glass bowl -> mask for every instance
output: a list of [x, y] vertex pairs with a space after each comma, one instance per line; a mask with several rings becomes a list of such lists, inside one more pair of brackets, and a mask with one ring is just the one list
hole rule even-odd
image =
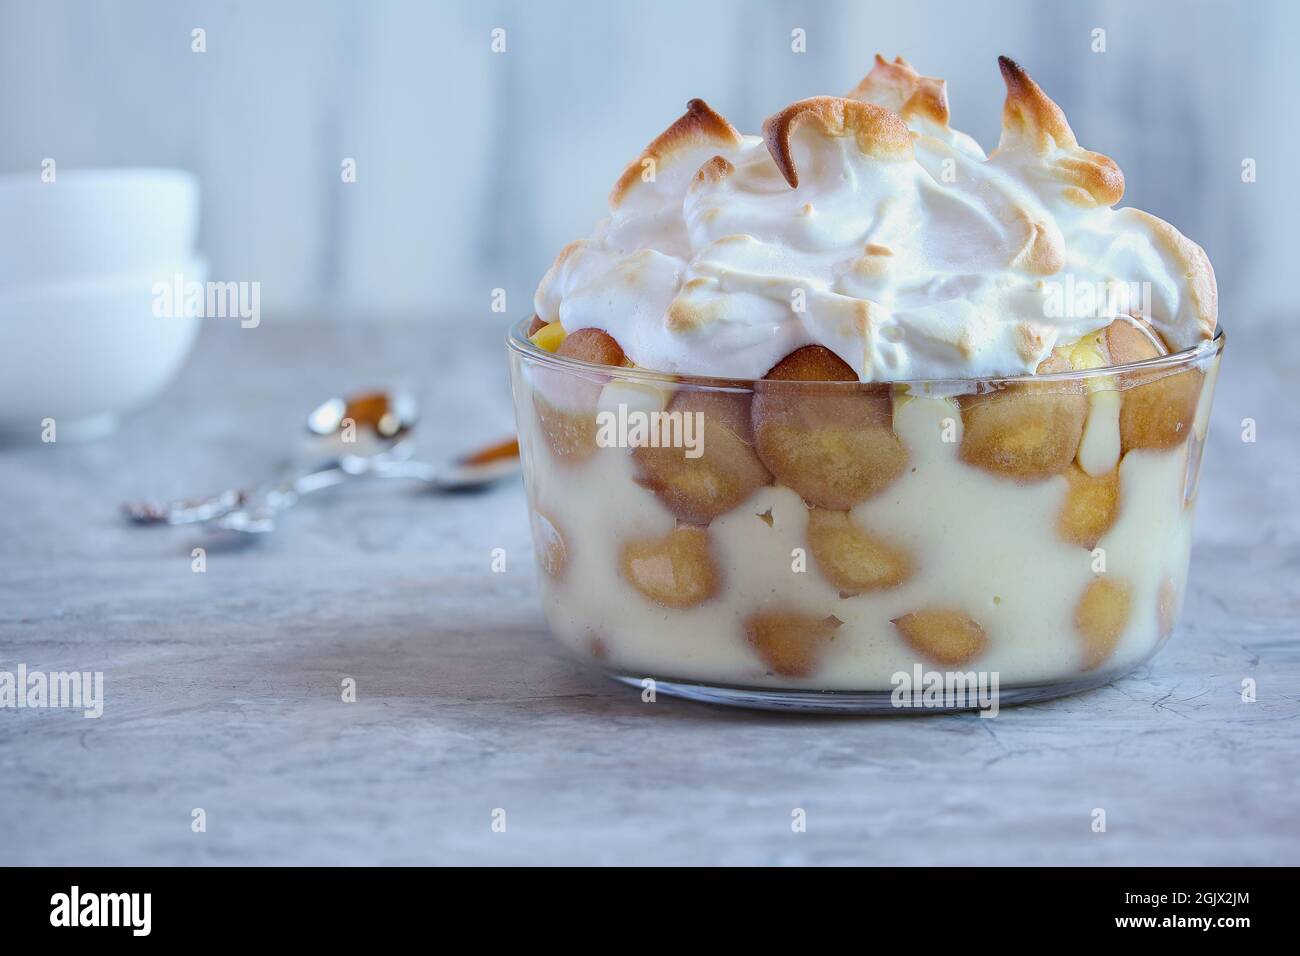
[[1192, 350], [1132, 364], [1020, 378], [865, 383], [711, 379], [589, 364], [542, 350], [529, 340], [525, 321], [508, 336], [510, 369], [542, 602], [551, 632], [571, 653], [642, 691], [750, 707], [820, 711], [917, 713], [937, 709], [981, 709], [1059, 696], [1105, 683], [1148, 660], [1174, 632], [1185, 590], [1198, 475], [1223, 335]]

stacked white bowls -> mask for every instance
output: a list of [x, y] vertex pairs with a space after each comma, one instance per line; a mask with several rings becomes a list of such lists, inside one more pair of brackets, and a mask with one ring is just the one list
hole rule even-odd
[[172, 284], [178, 274], [188, 282], [206, 280], [206, 264], [195, 252], [200, 194], [196, 177], [184, 172], [156, 169], [59, 171], [50, 183], [37, 172], [0, 176], [0, 439], [38, 440], [52, 432], [56, 441], [91, 439], [113, 431], [121, 414], [151, 398], [173, 377], [191, 349], [200, 319], [159, 301], [159, 283]]

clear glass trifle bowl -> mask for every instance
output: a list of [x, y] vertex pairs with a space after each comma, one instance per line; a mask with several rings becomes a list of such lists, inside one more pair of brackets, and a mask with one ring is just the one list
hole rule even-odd
[[[1035, 376], [879, 383], [839, 380], [825, 350], [814, 345], [791, 354], [760, 381], [687, 377], [583, 360], [536, 345], [526, 320], [508, 335], [511, 378], [543, 607], [552, 633], [571, 652], [619, 680], [666, 694], [744, 706], [849, 712], [887, 712], [979, 706], [975, 699], [950, 694], [950, 683], [990, 682], [1001, 705], [1054, 697], [1106, 683], [1149, 659], [1174, 632], [1185, 593], [1198, 474], [1224, 334], [1184, 352], [1102, 367], [1043, 369]], [[943, 675], [938, 697], [922, 707], [918, 693], [933, 675]]]

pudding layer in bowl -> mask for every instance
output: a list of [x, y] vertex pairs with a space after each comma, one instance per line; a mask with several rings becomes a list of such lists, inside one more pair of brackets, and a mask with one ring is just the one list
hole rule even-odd
[[[1013, 379], [874, 384], [840, 380], [703, 380], [598, 366], [536, 347], [520, 325], [510, 339], [512, 380], [544, 609], [552, 631], [571, 650], [619, 676], [699, 695], [815, 707], [889, 707], [901, 673], [994, 673], [1004, 701], [1047, 696], [1104, 682], [1144, 661], [1173, 633], [1185, 589], [1196, 482], [1223, 335], [1196, 349], [1128, 365]], [[815, 372], [826, 356], [812, 355], [801, 372]]]

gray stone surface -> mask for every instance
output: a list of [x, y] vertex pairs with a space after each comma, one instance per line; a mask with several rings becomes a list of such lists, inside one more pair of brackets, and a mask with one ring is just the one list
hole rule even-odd
[[[1296, 344], [1230, 341], [1207, 455], [1187, 609], [1174, 641], [1141, 672], [1083, 696], [1005, 711], [994, 721], [965, 716], [871, 719], [793, 717], [732, 711], [662, 698], [655, 704], [568, 661], [547, 637], [536, 596], [522, 492], [516, 484], [481, 496], [438, 498], [395, 487], [337, 490], [301, 506], [274, 537], [244, 551], [210, 550], [206, 574], [191, 573], [190, 547], [207, 542], [184, 530], [127, 528], [115, 513], [122, 498], [207, 491], [265, 473], [317, 398], [367, 385], [407, 381], [430, 408], [420, 441], [430, 456], [498, 435], [512, 427], [504, 360], [495, 329], [456, 341], [416, 327], [274, 326], [208, 328], [181, 379], [113, 438], [91, 445], [38, 445], [0, 450], [0, 668], [104, 670], [107, 702], [99, 721], [58, 710], [0, 710], [0, 864], [420, 863], [1300, 863], [1300, 815], [1295, 794], [1300, 758], [1300, 546], [1298, 540]], [[1243, 444], [1238, 423], [1247, 415], [1258, 421], [1258, 442]], [[507, 573], [490, 573], [492, 548], [507, 549]], [[807, 833], [790, 831], [793, 807], [807, 809]], [[357, 680], [358, 702], [340, 701], [342, 678]], [[191, 810], [206, 810], [207, 833], [191, 833]], [[1242, 679], [1258, 681], [1258, 702], [1241, 701]], [[1092, 810], [1107, 810], [1107, 833], [1090, 831]], [[506, 808], [507, 832], [491, 832], [491, 812]]]

